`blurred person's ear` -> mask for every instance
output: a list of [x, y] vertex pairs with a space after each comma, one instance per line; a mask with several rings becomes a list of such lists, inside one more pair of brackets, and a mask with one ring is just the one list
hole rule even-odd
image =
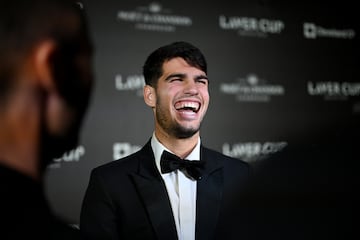
[[34, 52], [34, 63], [36, 79], [38, 85], [44, 93], [45, 96], [43, 100], [46, 101], [43, 103], [45, 114], [44, 114], [47, 127], [48, 131], [53, 134], [58, 135], [62, 135], [66, 130], [72, 122], [73, 114], [69, 109], [69, 107], [59, 92], [57, 88], [56, 79], [54, 72], [54, 56], [58, 50], [58, 46], [55, 42], [50, 40], [46, 40], [38, 44]]
[[53, 72], [53, 66], [52, 60], [56, 50], [56, 46], [55, 42], [50, 40], [47, 40], [42, 42], [35, 48], [34, 53], [34, 65], [35, 69], [36, 79], [37, 80], [39, 85], [46, 90], [50, 91], [54, 91], [55, 83], [53, 77], [54, 79]]

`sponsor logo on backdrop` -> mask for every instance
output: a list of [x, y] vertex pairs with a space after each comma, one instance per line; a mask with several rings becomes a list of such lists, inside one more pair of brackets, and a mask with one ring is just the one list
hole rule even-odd
[[146, 6], [139, 6], [134, 9], [136, 10], [119, 10], [117, 14], [117, 18], [119, 21], [126, 22], [133, 24], [135, 29], [151, 31], [166, 32], [175, 32], [178, 27], [187, 27], [192, 26], [192, 19], [188, 16], [174, 14], [172, 10], [168, 8], [163, 7], [159, 2], [152, 2]]
[[223, 144], [222, 149], [223, 154], [233, 157], [241, 159], [247, 162], [254, 162], [262, 159], [268, 156], [281, 150], [289, 144], [286, 142], [241, 142], [239, 143], [233, 143], [235, 144], [225, 143]]
[[114, 143], [113, 146], [113, 160], [117, 160], [121, 158], [125, 157], [141, 149], [141, 146], [137, 145], [132, 145], [131, 143], [127, 142], [121, 142], [119, 143]]
[[59, 168], [64, 164], [70, 163], [79, 162], [81, 158], [85, 155], [85, 147], [80, 145], [81, 146], [76, 147], [76, 148], [64, 153], [60, 158], [57, 158], [52, 161], [54, 162], [50, 164], [49, 167], [50, 168]]
[[272, 96], [280, 96], [284, 95], [285, 91], [284, 87], [282, 85], [270, 84], [264, 79], [259, 77], [255, 74], [251, 73], [246, 76], [247, 77], [239, 78], [234, 82], [230, 83], [220, 83], [220, 92], [230, 95], [235, 95], [237, 100], [241, 102], [269, 102]]
[[125, 76], [118, 74], [115, 77], [115, 86], [116, 90], [121, 91], [132, 91], [136, 93], [136, 95], [141, 96], [143, 96], [143, 88], [145, 84], [145, 81], [143, 75], [135, 75], [137, 74]]
[[360, 96], [360, 82], [338, 82], [334, 81], [314, 82], [310, 81], [308, 82], [307, 83], [307, 91], [310, 96], [321, 96], [326, 100], [346, 100], [350, 98], [348, 97], [355, 97]]
[[264, 38], [270, 35], [274, 35], [279, 34], [283, 31], [285, 27], [285, 23], [281, 20], [276, 19], [258, 18], [242, 16], [231, 16], [219, 15], [219, 27], [224, 30], [230, 30], [235, 31], [241, 36], [259, 37]]
[[360, 114], [360, 102], [355, 102], [353, 106], [352, 111], [354, 114]]
[[309, 22], [305, 22], [304, 24], [303, 22], [303, 33], [305, 38], [309, 39], [326, 38], [347, 39], [351, 39], [355, 38], [356, 33], [354, 29], [345, 29], [327, 28], [317, 25], [314, 23]]
[[69, 226], [75, 229], [80, 229], [79, 224], [72, 223], [67, 225], [69, 225]]
[[82, 2], [79, 1], [75, 3], [82, 9], [84, 9], [84, 6]]

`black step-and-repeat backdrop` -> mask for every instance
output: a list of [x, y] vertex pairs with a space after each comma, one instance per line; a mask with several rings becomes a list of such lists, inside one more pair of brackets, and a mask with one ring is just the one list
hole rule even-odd
[[143, 77], [141, 73], [143, 64], [148, 54], [160, 46], [174, 41], [183, 40], [191, 42], [203, 51], [208, 61], [211, 99], [209, 109], [201, 130], [202, 140], [204, 144], [227, 155], [240, 158], [251, 163], [266, 161], [265, 157], [280, 150], [290, 144], [311, 144], [313, 137], [319, 133], [335, 131], [360, 116], [359, 23], [355, 7], [339, 0], [337, 5], [292, 3], [284, 1], [216, 1], [200, 0], [165, 1], [127, 0], [87, 1], [80, 2], [89, 17], [91, 32], [96, 50], [94, 62], [96, 83], [90, 108], [82, 132], [81, 142], [77, 148], [66, 153], [49, 167], [47, 178], [47, 194], [54, 210], [73, 224], [78, 224], [82, 199], [87, 186], [91, 169], [101, 164], [118, 159], [136, 151], [150, 138], [154, 127], [152, 111], [145, 104], [142, 97]]

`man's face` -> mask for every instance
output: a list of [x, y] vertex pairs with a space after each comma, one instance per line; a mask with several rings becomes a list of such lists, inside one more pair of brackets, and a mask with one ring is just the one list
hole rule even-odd
[[192, 136], [199, 131], [202, 120], [206, 113], [209, 103], [208, 80], [206, 74], [201, 70], [191, 66], [183, 59], [179, 57], [169, 60], [163, 64], [163, 75], [159, 78], [156, 89], [156, 95], [155, 118], [157, 130], [162, 131], [171, 136], [178, 138], [187, 138]]

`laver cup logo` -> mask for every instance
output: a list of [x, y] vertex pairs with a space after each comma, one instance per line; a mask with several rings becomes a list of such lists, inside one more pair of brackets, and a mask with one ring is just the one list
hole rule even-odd
[[282, 149], [288, 145], [288, 143], [286, 142], [263, 142], [265, 143], [257, 142], [239, 142], [241, 143], [236, 143], [232, 144], [228, 143], [224, 143], [222, 149], [223, 154], [233, 157], [241, 159], [247, 162], [254, 162], [260, 160], [265, 157], [266, 157], [271, 154], [275, 153], [282, 150]]
[[84, 156], [86, 151], [84, 146], [81, 145], [77, 147], [76, 148], [64, 153], [60, 158], [58, 158], [54, 159], [52, 164], [49, 165], [49, 168], [59, 168], [65, 163], [70, 163], [79, 162], [82, 157]]
[[329, 81], [323, 82], [314, 82], [311, 81], [307, 82], [307, 90], [309, 95], [312, 96], [321, 96], [326, 100], [346, 100], [350, 97], [356, 97], [360, 96], [360, 82], [337, 82], [333, 81], [333, 82]]
[[136, 92], [136, 95], [142, 97], [143, 95], [143, 88], [145, 84], [145, 81], [143, 75], [137, 74], [132, 75], [124, 76], [121, 74], [117, 74], [115, 77], [115, 86], [116, 90], [121, 91], [132, 91]]
[[252, 17], [236, 16], [231, 16], [219, 15], [219, 25], [221, 29], [226, 30], [233, 30], [237, 31], [238, 35], [242, 36], [263, 37], [267, 37], [271, 34], [279, 34], [283, 31], [285, 27], [285, 23], [280, 20], [261, 18], [260, 19]]

